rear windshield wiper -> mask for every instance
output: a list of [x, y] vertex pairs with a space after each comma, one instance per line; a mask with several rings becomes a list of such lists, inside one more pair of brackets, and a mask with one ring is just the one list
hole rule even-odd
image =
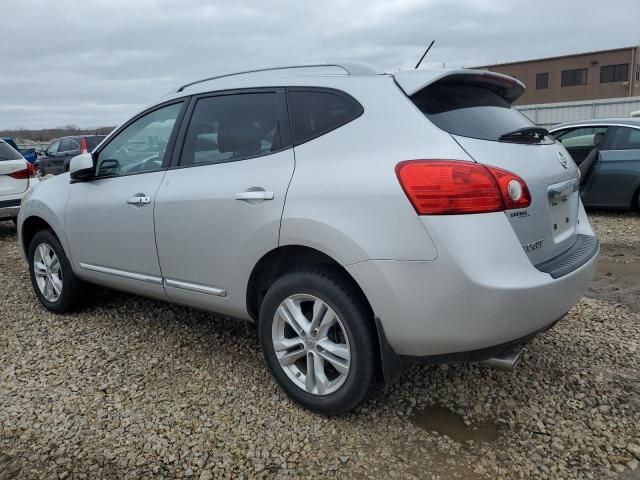
[[540, 127], [525, 127], [504, 134], [499, 137], [499, 141], [512, 142], [519, 142], [528, 143], [532, 141], [541, 141], [550, 134], [547, 129]]

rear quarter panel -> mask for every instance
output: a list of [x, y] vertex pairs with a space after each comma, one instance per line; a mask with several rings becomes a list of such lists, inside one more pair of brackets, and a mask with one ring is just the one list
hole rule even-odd
[[343, 265], [374, 259], [413, 260], [434, 260], [437, 256], [437, 251], [424, 226], [404, 193], [396, 176], [395, 167], [400, 161], [425, 158], [450, 158], [471, 160], [451, 137], [431, 124], [395, 84], [390, 77], [380, 77], [332, 86], [350, 94], [364, 106], [363, 115], [334, 131], [295, 147], [295, 171], [288, 193], [282, 220], [280, 245], [308, 245], [327, 254]]

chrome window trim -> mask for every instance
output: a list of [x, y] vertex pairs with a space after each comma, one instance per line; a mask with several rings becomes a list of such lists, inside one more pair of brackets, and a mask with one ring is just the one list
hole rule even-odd
[[640, 126], [628, 125], [624, 124], [612, 123], [591, 123], [589, 124], [585, 124], [565, 126], [551, 129], [548, 133], [553, 133], [557, 131], [568, 129], [586, 128], [595, 127], [623, 127], [636, 129], [640, 129]]

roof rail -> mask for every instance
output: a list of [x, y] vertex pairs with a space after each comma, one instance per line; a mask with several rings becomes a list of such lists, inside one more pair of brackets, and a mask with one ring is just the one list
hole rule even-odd
[[310, 68], [331, 67], [335, 67], [343, 69], [347, 75], [370, 75], [379, 73], [376, 68], [365, 63], [357, 62], [346, 62], [342, 63], [326, 63], [299, 65], [279, 66], [269, 67], [224, 74], [206, 78], [188, 83], [181, 86], [176, 90], [176, 93], [182, 92], [187, 88], [197, 84], [232, 76], [271, 71]]

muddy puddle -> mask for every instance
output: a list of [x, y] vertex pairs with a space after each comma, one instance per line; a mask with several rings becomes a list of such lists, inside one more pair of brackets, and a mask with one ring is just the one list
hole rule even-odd
[[620, 247], [608, 246], [601, 250], [597, 271], [587, 295], [591, 297], [625, 305], [633, 311], [640, 312], [640, 250]]
[[464, 422], [462, 416], [452, 412], [446, 408], [437, 406], [433, 406], [415, 410], [409, 419], [411, 423], [420, 428], [429, 432], [435, 431], [442, 435], [445, 435], [458, 442], [463, 444], [469, 440], [476, 442], [493, 442], [498, 438], [499, 434], [496, 423], [488, 422], [467, 426]]

